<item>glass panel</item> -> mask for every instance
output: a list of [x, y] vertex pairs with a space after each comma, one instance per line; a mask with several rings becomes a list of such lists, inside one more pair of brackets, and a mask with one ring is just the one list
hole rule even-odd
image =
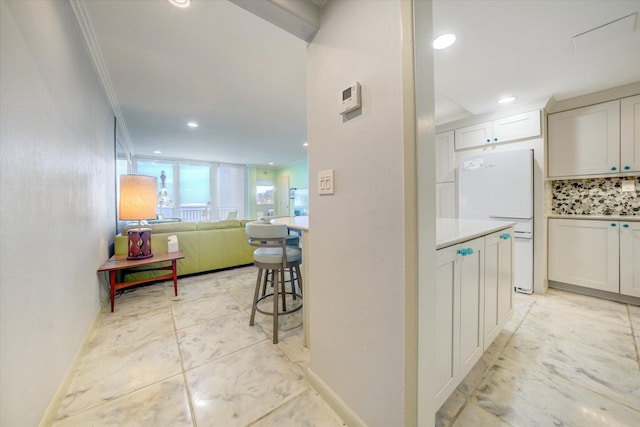
[[168, 163], [145, 161], [137, 161], [137, 175], [145, 175], [157, 177], [158, 193], [158, 207], [157, 212], [160, 217], [169, 218], [173, 218], [174, 194], [173, 187], [174, 183], [173, 170], [173, 163]]
[[218, 217], [220, 220], [231, 219], [243, 219], [245, 215], [246, 186], [245, 181], [245, 168], [241, 167], [220, 165], [218, 169], [218, 200], [219, 208]]
[[198, 165], [180, 164], [180, 183], [179, 187], [180, 201], [180, 212], [182, 220], [192, 222], [207, 221], [211, 221], [210, 167], [207, 165]]

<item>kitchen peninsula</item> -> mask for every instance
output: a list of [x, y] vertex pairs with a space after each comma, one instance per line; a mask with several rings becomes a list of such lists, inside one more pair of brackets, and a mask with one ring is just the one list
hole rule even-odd
[[513, 223], [504, 221], [453, 219], [438, 219], [436, 223], [436, 370], [435, 406], [440, 407], [456, 388], [490, 345], [513, 314], [514, 273], [513, 264]]

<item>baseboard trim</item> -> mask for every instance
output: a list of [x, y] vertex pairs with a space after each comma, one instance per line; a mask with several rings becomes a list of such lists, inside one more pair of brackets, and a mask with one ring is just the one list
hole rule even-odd
[[92, 322], [85, 335], [60, 383], [40, 421], [37, 427], [42, 427], [51, 426], [54, 422], [59, 411], [62, 403], [80, 363], [87, 352], [87, 346], [96, 326], [103, 304], [99, 305]]
[[334, 392], [324, 381], [309, 368], [306, 371], [306, 379], [312, 387], [331, 407], [342, 419], [349, 427], [367, 427], [366, 423], [341, 399], [339, 395]]
[[622, 303], [636, 305], [640, 306], [640, 298], [604, 291], [560, 282], [550, 281], [548, 283], [550, 288], [567, 291], [614, 301]]

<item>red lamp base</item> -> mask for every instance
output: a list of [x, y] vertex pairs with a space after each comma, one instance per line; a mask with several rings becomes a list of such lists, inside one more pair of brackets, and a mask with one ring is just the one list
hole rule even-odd
[[128, 255], [127, 259], [132, 260], [136, 260], [149, 258], [153, 256], [151, 249], [151, 228], [139, 228], [137, 229], [132, 229], [128, 230]]

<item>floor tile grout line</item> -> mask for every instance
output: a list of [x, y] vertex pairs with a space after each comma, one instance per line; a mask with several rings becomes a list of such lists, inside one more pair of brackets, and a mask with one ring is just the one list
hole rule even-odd
[[[631, 330], [631, 337], [636, 353], [636, 360], [638, 364], [639, 370], [640, 368], [640, 350], [638, 347], [638, 339], [636, 339], [636, 333], [631, 315], [631, 310], [629, 306], [629, 304], [626, 304], [627, 313], [630, 326]], [[637, 332], [640, 333], [640, 331]]]
[[247, 424], [246, 423], [246, 427], [250, 427], [255, 425], [259, 422], [265, 419], [290, 402], [291, 402], [299, 397], [304, 393], [311, 389], [310, 385], [305, 381], [306, 387], [296, 394], [283, 401], [279, 404], [265, 413], [261, 415], [257, 418]]
[[[506, 349], [530, 312], [532, 308], [536, 303], [535, 299], [523, 315], [521, 320], [517, 324], [513, 332], [500, 351], [492, 360], [492, 362], [484, 371], [480, 381], [474, 386], [468, 396], [466, 396], [462, 393], [464, 402], [453, 417], [451, 419], [448, 426], [452, 427], [468, 404], [472, 402], [473, 397], [477, 394], [478, 389], [486, 383], [488, 378], [488, 373], [492, 369], [496, 362]], [[501, 421], [511, 426], [511, 424], [496, 416]], [[480, 406], [483, 410], [485, 409]]]
[[197, 423], [193, 400], [188, 381], [184, 364], [184, 360], [182, 351], [179, 340], [178, 334], [178, 330], [176, 326], [175, 318], [173, 309], [173, 305], [171, 305], [171, 318], [173, 326], [173, 331], [178, 353], [181, 367], [181, 373], [189, 407], [190, 415], [193, 427], [197, 427]]

